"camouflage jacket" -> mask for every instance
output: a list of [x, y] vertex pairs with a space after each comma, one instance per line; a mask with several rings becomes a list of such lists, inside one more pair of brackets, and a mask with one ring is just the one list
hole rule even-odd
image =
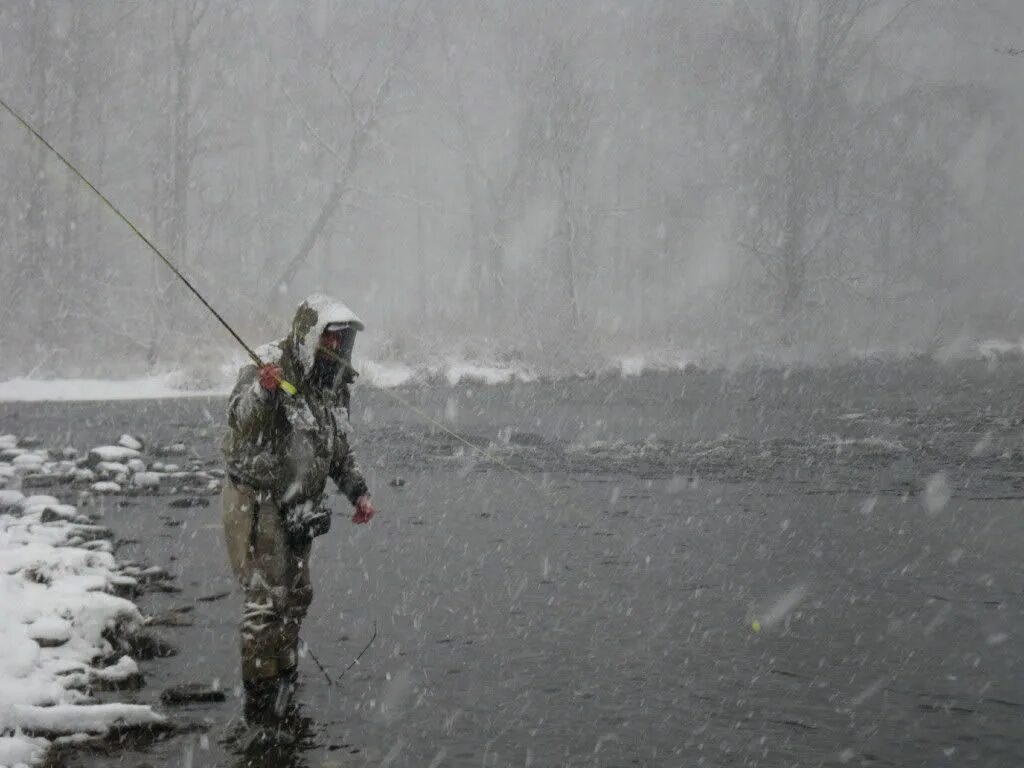
[[323, 494], [327, 478], [331, 478], [343, 494], [353, 503], [367, 491], [367, 485], [355, 462], [348, 440], [349, 388], [357, 374], [348, 361], [341, 365], [332, 387], [314, 387], [309, 380], [317, 343], [324, 328], [331, 323], [350, 323], [361, 330], [363, 324], [344, 305], [321, 296], [313, 296], [298, 307], [290, 336], [278, 343], [267, 345], [258, 351], [265, 363], [276, 363], [282, 367], [285, 379], [298, 387], [300, 393], [293, 397], [280, 390], [269, 392], [260, 387], [256, 365], [243, 367], [228, 402], [228, 431], [222, 444], [228, 475], [237, 483], [268, 493], [283, 507], [294, 507], [308, 502], [317, 503]]

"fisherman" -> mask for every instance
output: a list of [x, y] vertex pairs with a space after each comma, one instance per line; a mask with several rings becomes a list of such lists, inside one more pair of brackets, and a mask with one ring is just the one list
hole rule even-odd
[[[228, 469], [222, 496], [227, 548], [232, 569], [246, 592], [241, 628], [241, 652], [246, 721], [262, 725], [282, 715], [295, 682], [300, 626], [312, 598], [309, 563], [312, 538], [328, 531], [331, 513], [325, 502], [324, 488], [329, 476], [355, 507], [353, 523], [368, 523], [375, 513], [364, 477], [358, 469], [347, 438], [350, 387], [357, 374], [350, 361], [355, 338], [365, 325], [343, 304], [320, 294], [307, 298], [297, 309], [290, 336], [260, 350], [261, 367], [251, 364], [241, 370], [228, 404], [228, 432], [222, 446]], [[299, 390], [294, 396], [286, 393], [288, 382]]]

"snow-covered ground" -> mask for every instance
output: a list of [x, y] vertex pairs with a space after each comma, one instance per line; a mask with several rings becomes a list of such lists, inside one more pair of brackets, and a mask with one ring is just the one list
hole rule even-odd
[[119, 567], [113, 555], [109, 532], [74, 507], [51, 496], [28, 495], [6, 486], [17, 485], [22, 476], [60, 469], [70, 472], [74, 462], [51, 460], [45, 451], [20, 448], [12, 435], [0, 435], [0, 649], [0, 766], [32, 765], [42, 759], [50, 744], [108, 732], [112, 728], [163, 724], [166, 719], [147, 706], [96, 702], [88, 691], [95, 687], [109, 687], [138, 675], [137, 663], [110, 644], [110, 640], [129, 637], [143, 625], [143, 618], [134, 603], [115, 594], [118, 589], [129, 589], [137, 583], [130, 570]]

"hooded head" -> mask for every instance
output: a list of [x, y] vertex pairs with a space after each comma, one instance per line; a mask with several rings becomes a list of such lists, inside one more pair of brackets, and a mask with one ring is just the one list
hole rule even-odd
[[[304, 300], [297, 309], [288, 343], [300, 377], [323, 388], [332, 386], [342, 365], [341, 359], [350, 363], [356, 332], [364, 329], [364, 325], [352, 311], [342, 303], [324, 295], [316, 294]], [[328, 329], [337, 336], [337, 344], [332, 354], [317, 355], [321, 337]]]

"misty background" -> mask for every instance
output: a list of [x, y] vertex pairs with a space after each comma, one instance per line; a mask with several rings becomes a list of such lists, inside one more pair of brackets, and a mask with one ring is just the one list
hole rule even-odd
[[[824, 361], [860, 354], [944, 354], [994, 337], [1017, 341], [1024, 333], [1022, 250], [1024, 235], [1024, 5], [1015, 0], [730, 0], [723, 2], [225, 2], [123, 3], [37, 0], [0, 5], [1, 94], [148, 234], [253, 345], [283, 335], [297, 301], [314, 290], [338, 296], [368, 323], [355, 357], [416, 365], [449, 358], [525, 364], [541, 371], [593, 369], [626, 354], [673, 362], [729, 363], [758, 358]], [[9, 115], [0, 114], [0, 348], [7, 376], [126, 376], [186, 366], [203, 371], [239, 354], [229, 337], [130, 231]]]

